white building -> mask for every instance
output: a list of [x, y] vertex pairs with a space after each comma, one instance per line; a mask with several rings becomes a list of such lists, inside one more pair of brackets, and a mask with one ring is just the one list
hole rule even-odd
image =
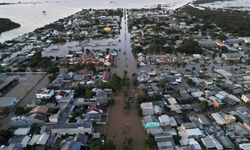
[[240, 54], [238, 53], [223, 53], [221, 57], [222, 57], [223, 60], [228, 61], [240, 62], [241, 58]]
[[201, 146], [200, 145], [194, 138], [190, 138], [189, 141], [189, 145], [192, 145], [194, 148], [194, 150], [202, 150]]
[[151, 102], [147, 102], [145, 103], [141, 103], [140, 108], [141, 106], [142, 111], [142, 114], [145, 115], [153, 115], [154, 113], [153, 103]]
[[58, 114], [51, 115], [49, 118], [49, 122], [54, 123], [58, 123], [59, 119], [59, 114], [57, 113]]
[[160, 125], [163, 126], [169, 126], [170, 124], [170, 119], [168, 115], [162, 115], [158, 117], [159, 121], [160, 121]]
[[245, 102], [246, 103], [250, 103], [250, 94], [246, 94], [241, 96], [241, 100]]
[[36, 94], [36, 98], [39, 99], [48, 99], [52, 97], [55, 93], [54, 90], [50, 89], [42, 88], [44, 89], [42, 89]]
[[82, 133], [83, 134], [88, 133], [92, 133], [93, 129], [92, 127], [92, 123], [86, 122], [85, 122], [81, 124], [49, 124], [45, 126], [52, 131], [51, 132], [51, 133], [56, 134], [70, 134], [70, 135]]
[[243, 144], [239, 144], [239, 148], [242, 150], [250, 150], [250, 143], [241, 143]]

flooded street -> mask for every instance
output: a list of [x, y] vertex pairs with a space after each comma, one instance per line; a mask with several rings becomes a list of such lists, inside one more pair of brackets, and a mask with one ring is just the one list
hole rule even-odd
[[[124, 95], [125, 87], [114, 97], [115, 101], [115, 105], [111, 107], [109, 114], [109, 118], [107, 128], [107, 140], [112, 140], [116, 146], [116, 149], [120, 150], [124, 149], [124, 143], [128, 137], [129, 138], [133, 139], [132, 148], [138, 150], [146, 150], [145, 139], [146, 133], [142, 127], [141, 120], [140, 116], [139, 116], [137, 111], [136, 102], [133, 103], [128, 111], [129, 112], [125, 112], [124, 107], [124, 103], [125, 99]], [[117, 74], [123, 78], [125, 69], [128, 73], [128, 77], [131, 77], [132, 73], [136, 73], [137, 69], [136, 61], [133, 55], [131, 50], [130, 35], [128, 31], [127, 20], [128, 18], [126, 9], [124, 9], [123, 14], [121, 25], [121, 29], [119, 38], [120, 42], [119, 48], [122, 50], [118, 54], [115, 63], [118, 67], [112, 68], [112, 72]], [[128, 92], [130, 97], [136, 97], [136, 87], [132, 83], [131, 79], [128, 88]]]
[[127, 20], [128, 18], [126, 9], [124, 9], [124, 13], [121, 24], [120, 38], [119, 36], [120, 42], [120, 46], [119, 46], [121, 51], [119, 53], [115, 61], [115, 64], [118, 66], [111, 70], [115, 73], [119, 75], [120, 77], [124, 77], [123, 76], [124, 71], [127, 71], [129, 76], [129, 77], [133, 74], [131, 73], [136, 73], [137, 68], [136, 63], [136, 61], [132, 52], [130, 38], [130, 34], [128, 31]]
[[25, 33], [31, 32], [37, 28], [38, 28], [75, 13], [84, 9], [90, 9], [88, 8], [97, 9], [104, 9], [127, 8], [143, 8], [156, 7], [157, 4], [166, 4], [167, 8], [174, 9], [180, 7], [186, 4], [192, 0], [189, 0], [140, 0], [135, 1], [129, 0], [93, 0], [47, 0], [38, 0], [34, 1], [30, 0], [0, 0], [0, 3], [7, 2], [17, 3], [19, 2], [27, 2], [29, 3], [22, 4], [4, 5], [0, 5], [0, 18], [8, 18], [15, 22], [20, 23], [22, 27], [9, 31], [0, 34], [0, 42], [3, 42], [7, 40], [10, 40], [16, 37]]

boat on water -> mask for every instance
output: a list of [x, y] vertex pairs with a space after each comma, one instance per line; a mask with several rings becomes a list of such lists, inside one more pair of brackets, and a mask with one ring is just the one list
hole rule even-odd
[[42, 11], [43, 14], [46, 14], [46, 11]]

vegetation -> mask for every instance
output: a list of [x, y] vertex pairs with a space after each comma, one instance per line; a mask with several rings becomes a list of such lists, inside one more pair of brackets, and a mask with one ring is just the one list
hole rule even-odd
[[14, 29], [20, 27], [20, 24], [13, 22], [9, 19], [5, 18], [0, 18], [0, 34], [3, 32]]
[[208, 109], [208, 102], [206, 101], [199, 101], [198, 105], [201, 110], [204, 111]]
[[37, 125], [38, 124], [34, 124], [31, 126], [30, 133], [31, 134], [40, 134], [41, 126]]
[[139, 53], [143, 52], [143, 48], [140, 46], [136, 46], [132, 45], [132, 53], [135, 55]]
[[12, 137], [13, 133], [12, 131], [8, 130], [1, 130], [0, 133], [0, 144], [2, 145], [6, 145], [7, 144], [9, 139]]
[[55, 63], [51, 60], [54, 58], [50, 57], [42, 57], [42, 55], [40, 54], [38, 54], [31, 58], [30, 62], [29, 60], [29, 66], [32, 68], [44, 69], [43, 70], [48, 72], [49, 70], [49, 73], [53, 73], [60, 70], [58, 69], [60, 68], [57, 68]]
[[103, 87], [106, 88], [110, 88], [114, 91], [116, 91], [120, 89], [121, 87], [122, 80], [117, 74], [113, 74], [111, 77], [111, 78], [108, 82], [103, 84]]
[[76, 117], [82, 117], [83, 114], [85, 114], [88, 107], [86, 106], [76, 106], [76, 107], [72, 113], [71, 114], [70, 122], [75, 122], [76, 121]]
[[78, 86], [76, 87], [75, 88], [75, 97], [78, 97], [91, 98], [96, 95], [95, 94], [95, 93], [91, 91], [92, 87], [88, 87]]
[[28, 113], [30, 110], [28, 109], [23, 108], [25, 107], [19, 107], [21, 106], [17, 107], [14, 111], [15, 115], [18, 116]]
[[187, 79], [186, 82], [189, 86], [194, 86], [195, 84], [192, 79]]
[[181, 136], [177, 134], [178, 135], [173, 135], [173, 138], [176, 145], [180, 145], [180, 142], [179, 141], [181, 140]]
[[243, 123], [243, 121], [240, 116], [235, 114], [236, 115], [232, 115], [236, 118], [236, 121]]
[[103, 149], [103, 145], [102, 144], [99, 140], [94, 140], [96, 141], [92, 141], [90, 145], [90, 148], [93, 150], [102, 150]]
[[112, 140], [109, 140], [107, 143], [103, 144], [98, 140], [95, 140], [91, 142], [90, 145], [90, 149], [93, 150], [115, 150], [116, 148], [116, 147], [113, 142]]
[[91, 70], [95, 72], [96, 71], [96, 67], [94, 65], [90, 65], [76, 64], [77, 65], [73, 65], [69, 67], [68, 71], [70, 72], [74, 72], [78, 71], [82, 69], [86, 69]]
[[112, 98], [108, 100], [108, 104], [110, 105], [114, 105], [115, 104], [115, 100], [116, 99]]
[[59, 43], [65, 43], [66, 41], [66, 39], [65, 39], [60, 36], [56, 37], [55, 36], [52, 40], [52, 43], [56, 44]]
[[156, 142], [154, 136], [151, 134], [149, 134], [148, 136], [147, 134], [146, 143], [147, 144], [149, 148], [155, 147], [156, 146]]
[[249, 36], [250, 34], [250, 27], [249, 29], [250, 23], [250, 15], [248, 12], [233, 10], [228, 10], [220, 9], [212, 10], [207, 8], [204, 10], [200, 10], [196, 8], [189, 6], [182, 8], [182, 11], [187, 13], [191, 15], [191, 16], [195, 16], [198, 18], [203, 19], [203, 23], [206, 24], [212, 24], [214, 23], [221, 28], [226, 32], [233, 33], [239, 36]]
[[202, 52], [202, 51], [201, 47], [200, 47], [198, 42], [197, 42], [192, 39], [187, 39], [185, 40], [184, 40], [179, 48], [177, 48], [177, 51], [182, 53], [191, 54], [201, 54]]
[[62, 140], [64, 139], [61, 137], [59, 139], [58, 137], [52, 146], [51, 149], [54, 150], [60, 150], [61, 149], [61, 145], [60, 145]]

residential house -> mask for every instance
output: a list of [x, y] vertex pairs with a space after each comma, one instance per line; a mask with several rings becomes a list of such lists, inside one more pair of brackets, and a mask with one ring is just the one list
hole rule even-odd
[[236, 118], [232, 115], [225, 115], [224, 117], [225, 121], [227, 121], [229, 123], [235, 123], [236, 122]]
[[44, 88], [42, 89], [37, 93], [36, 94], [36, 98], [39, 99], [48, 99], [52, 97], [55, 93], [53, 89], [48, 89]]
[[38, 106], [34, 107], [29, 113], [31, 114], [33, 113], [37, 113], [46, 114], [47, 113], [49, 108], [46, 106]]
[[39, 116], [26, 116], [28, 117], [22, 116], [18, 116], [16, 117], [12, 117], [10, 123], [11, 126], [15, 126], [19, 127], [24, 126], [30, 126], [34, 124], [41, 124], [45, 123], [44, 119], [39, 118]]
[[81, 150], [81, 143], [77, 141], [73, 140], [69, 141], [67, 141], [62, 145], [61, 150]]
[[93, 103], [89, 106], [87, 110], [87, 114], [102, 114], [103, 112], [104, 111], [98, 108], [98, 104], [96, 102], [94, 103]]
[[241, 61], [241, 57], [239, 53], [223, 53], [221, 57], [222, 57], [223, 60], [233, 62], [240, 62]]
[[68, 103], [72, 101], [74, 96], [74, 90], [59, 90], [54, 93], [56, 93], [55, 97], [58, 103]]
[[241, 96], [241, 100], [245, 102], [246, 103], [250, 103], [250, 94], [245, 94]]
[[160, 125], [163, 126], [169, 126], [170, 124], [170, 120], [169, 116], [165, 115], [162, 115], [158, 117], [159, 121], [160, 121]]
[[141, 103], [140, 106], [142, 110], [142, 114], [145, 115], [153, 115], [154, 113], [153, 103], [151, 102], [144, 102], [146, 103]]
[[49, 133], [58, 134], [70, 134], [70, 135], [82, 133], [83, 134], [88, 133], [92, 133], [93, 129], [92, 128], [92, 123], [88, 122], [83, 122], [85, 123], [77, 124], [47, 124], [41, 128], [45, 128], [45, 131], [48, 131]]

